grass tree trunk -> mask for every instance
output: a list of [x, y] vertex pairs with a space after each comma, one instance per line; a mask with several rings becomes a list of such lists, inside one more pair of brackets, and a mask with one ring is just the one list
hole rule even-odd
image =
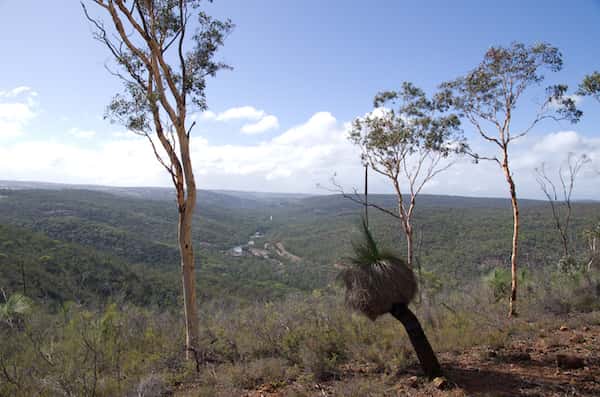
[[417, 318], [408, 307], [407, 304], [399, 303], [393, 305], [390, 312], [396, 319], [402, 323], [408, 335], [425, 375], [432, 379], [441, 375], [441, 368], [436, 356]]
[[502, 168], [509, 186], [513, 216], [513, 235], [512, 242], [511, 265], [511, 290], [509, 300], [509, 318], [517, 314], [516, 307], [518, 282], [517, 275], [517, 266], [519, 235], [519, 225], [520, 217], [516, 189], [510, 170], [506, 150], [505, 155], [502, 165]]

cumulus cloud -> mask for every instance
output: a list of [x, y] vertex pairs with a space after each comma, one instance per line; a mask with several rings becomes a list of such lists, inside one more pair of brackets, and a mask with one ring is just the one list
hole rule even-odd
[[37, 93], [28, 87], [22, 86], [6, 91], [0, 91], [0, 138], [11, 138], [19, 136], [24, 133], [24, 128], [35, 116], [35, 108], [36, 104], [35, 100]]
[[345, 139], [346, 133], [345, 126], [337, 121], [330, 113], [322, 112], [314, 115], [306, 122], [290, 129], [270, 140], [254, 145], [212, 145], [204, 139], [195, 139], [193, 149], [194, 157], [199, 173], [214, 181], [234, 176], [238, 180], [244, 179], [255, 184], [255, 188], [265, 190], [265, 185], [272, 189], [293, 191], [294, 184], [296, 191], [315, 190], [316, 183], [327, 181], [337, 168], [357, 167], [360, 163], [354, 148]]
[[593, 140], [587, 140], [575, 131], [561, 131], [548, 134], [533, 145], [533, 151], [541, 153], [552, 154], [568, 151], [573, 151], [585, 149], [589, 145], [593, 146]]
[[0, 147], [0, 168], [5, 179], [29, 180], [39, 180], [53, 182], [118, 185], [125, 186], [165, 185], [168, 180], [154, 158], [145, 141], [140, 138], [135, 140], [117, 140], [99, 145], [93, 148], [80, 146], [72, 143], [62, 143], [50, 141], [33, 141], [18, 143], [10, 146]]
[[0, 98], [11, 98], [16, 97], [22, 94], [27, 93], [31, 96], [35, 96], [34, 97], [38, 95], [31, 87], [25, 86], [20, 86], [9, 90], [1, 91], [0, 92]]
[[279, 128], [279, 122], [277, 116], [269, 115], [264, 117], [255, 123], [249, 123], [242, 126], [241, 131], [242, 133], [251, 135], [255, 134], [259, 134], [270, 130]]
[[218, 113], [208, 110], [200, 114], [191, 115], [193, 120], [198, 120], [219, 122], [244, 121], [251, 121], [244, 124], [241, 128], [241, 133], [250, 135], [263, 133], [267, 131], [279, 128], [279, 121], [277, 117], [273, 115], [267, 114], [264, 110], [260, 110], [252, 106], [242, 106], [228, 109], [222, 112]]
[[[354, 186], [362, 188], [363, 174], [359, 150], [347, 140], [349, 124], [337, 120], [330, 112], [317, 112], [303, 123], [292, 127], [274, 137], [255, 144], [216, 144], [197, 134], [192, 140], [192, 156], [198, 184], [202, 188], [292, 192], [326, 193], [324, 189], [317, 188], [317, 184], [328, 186], [331, 177], [337, 173], [337, 181], [351, 191]], [[24, 141], [0, 146], [0, 167], [4, 179], [37, 180], [72, 183], [93, 183], [126, 186], [170, 186], [170, 179], [155, 159], [146, 139], [130, 134], [120, 133], [100, 142], [89, 140], [84, 143], [75, 140], [65, 143], [50, 141]], [[574, 131], [561, 131], [537, 136], [528, 136], [513, 147], [511, 162], [519, 197], [541, 198], [533, 170], [544, 161], [550, 169], [556, 169], [570, 152], [587, 154], [597, 166], [600, 162], [600, 138], [593, 138]], [[507, 188], [502, 172], [496, 163], [486, 161], [476, 165], [464, 158], [425, 187], [423, 193], [508, 197]], [[600, 177], [591, 169], [582, 173], [575, 192], [577, 198], [599, 198], [598, 184]], [[371, 171], [370, 191], [377, 193], [392, 193], [389, 182]], [[475, 150], [480, 149], [476, 140], [473, 144]], [[73, 130], [80, 133], [85, 130]]]
[[265, 113], [263, 110], [259, 110], [251, 106], [244, 106], [238, 107], [231, 108], [219, 113], [215, 113], [209, 110], [202, 113], [200, 117], [206, 120], [213, 120], [225, 122], [235, 120], [258, 120], [264, 117]]

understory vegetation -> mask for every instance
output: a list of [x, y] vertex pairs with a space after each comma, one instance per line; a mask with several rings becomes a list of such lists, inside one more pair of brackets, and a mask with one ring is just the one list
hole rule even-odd
[[[338, 378], [347, 367], [357, 367], [379, 375], [383, 384], [397, 374], [417, 361], [400, 324], [388, 315], [374, 322], [344, 308], [342, 291], [333, 285], [327, 288], [307, 293], [289, 295], [284, 299], [262, 303], [228, 304], [214, 300], [201, 306], [201, 348], [197, 358], [198, 366], [182, 357], [183, 346], [175, 342], [182, 340], [183, 325], [181, 313], [173, 309], [164, 310], [143, 308], [121, 300], [93, 308], [70, 302], [49, 306], [27, 300], [16, 306], [5, 303], [1, 311], [0, 340], [10, 342], [0, 344], [0, 395], [22, 396], [39, 395], [45, 396], [62, 395], [72, 396], [159, 395], [194, 385], [195, 395], [237, 395], [265, 384], [277, 389], [292, 382], [309, 384]], [[521, 318], [509, 321], [505, 316], [498, 289], [504, 290], [507, 279], [499, 272], [465, 286], [425, 292], [423, 299], [413, 307], [420, 318], [436, 352], [458, 351], [474, 346], [502, 347], [512, 335], [537, 332], [544, 323], [551, 327], [568, 322], [571, 315], [587, 311], [590, 324], [600, 324], [600, 274], [583, 270], [563, 272], [557, 270], [545, 272], [532, 271], [524, 277]], [[375, 390], [378, 385], [370, 385], [368, 390]]]
[[[259, 199], [205, 192], [206, 218], [195, 232], [199, 238], [200, 348], [195, 361], [184, 360], [184, 330], [178, 265], [169, 241], [175, 237], [169, 200], [150, 200], [89, 191], [4, 190], [0, 212], [0, 396], [149, 396], [173, 393], [183, 396], [190, 387], [194, 396], [234, 396], [263, 386], [275, 389], [298, 386], [297, 396], [324, 380], [334, 384], [337, 395], [366, 396], [365, 390], [376, 394], [402, 372], [417, 365], [416, 357], [401, 325], [388, 314], [373, 322], [345, 307], [343, 286], [335, 282], [336, 262], [346, 256], [357, 233], [360, 208], [338, 197], [274, 197]], [[543, 202], [524, 202], [523, 266], [520, 272], [520, 318], [507, 320], [504, 309], [511, 284], [504, 241], [510, 234], [506, 200], [424, 197], [415, 220], [423, 231], [422, 248], [416, 249], [419, 290], [412, 305], [435, 351], [443, 354], [480, 346], [502, 347], [513, 336], [555, 327], [585, 313], [587, 323], [600, 323], [600, 273], [585, 239], [595, 236], [598, 204], [575, 204], [572, 225], [573, 256], [561, 259], [560, 243]], [[375, 237], [386, 249], [405, 246], [391, 220], [376, 212], [370, 219]], [[258, 248], [279, 242], [297, 258], [291, 259], [270, 250], [268, 259], [246, 253], [239, 257], [230, 255], [230, 246], [247, 243], [251, 237]], [[375, 375], [363, 381], [344, 379], [345, 373], [356, 370]], [[210, 229], [215, 240], [204, 241], [205, 231]], [[373, 197], [385, 206], [387, 197]]]

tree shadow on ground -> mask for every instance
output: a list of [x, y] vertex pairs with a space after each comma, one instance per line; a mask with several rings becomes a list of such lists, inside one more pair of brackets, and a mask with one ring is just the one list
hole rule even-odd
[[[510, 372], [486, 368], [464, 368], [456, 366], [448, 365], [445, 368], [445, 373], [450, 382], [461, 388], [470, 396], [526, 396], [530, 397], [537, 396], [563, 395], [582, 396], [593, 396], [596, 391], [587, 389], [585, 382], [563, 382], [555, 377], [551, 377], [535, 371], [529, 376], [524, 376], [520, 371]], [[529, 367], [538, 367], [530, 362]]]

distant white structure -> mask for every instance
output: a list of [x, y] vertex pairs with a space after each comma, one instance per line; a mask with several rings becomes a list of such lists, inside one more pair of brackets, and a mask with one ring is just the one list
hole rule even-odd
[[250, 246], [254, 246], [255, 244], [256, 243], [252, 240], [249, 240], [247, 245]]
[[241, 246], [237, 246], [232, 249], [232, 255], [235, 256], [242, 256], [243, 254], [243, 247]]

